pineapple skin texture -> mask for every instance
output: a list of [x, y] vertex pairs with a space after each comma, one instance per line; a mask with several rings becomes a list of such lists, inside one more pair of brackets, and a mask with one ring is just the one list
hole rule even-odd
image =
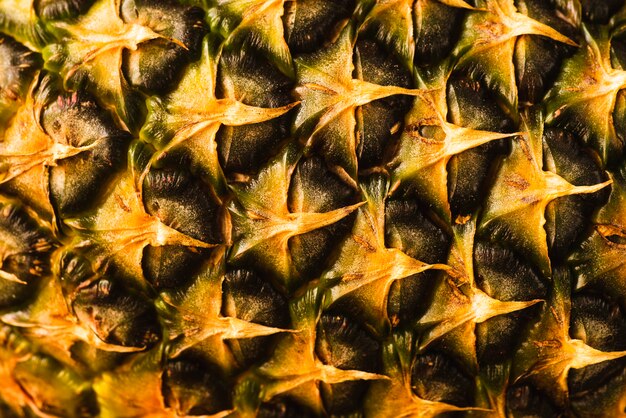
[[0, 0], [0, 417], [464, 417], [626, 417], [626, 94], [626, 3], [617, 0], [209, 0]]

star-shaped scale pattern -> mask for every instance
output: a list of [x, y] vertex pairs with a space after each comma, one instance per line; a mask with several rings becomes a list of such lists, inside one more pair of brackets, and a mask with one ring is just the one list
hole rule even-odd
[[[142, 353], [131, 362], [123, 365], [116, 369], [100, 375], [94, 384], [94, 389], [102, 406], [101, 417], [111, 417], [130, 418], [139, 416], [150, 418], [185, 418], [198, 415], [189, 415], [182, 413], [172, 406], [167, 406], [162, 392], [163, 380], [163, 347], [158, 347], [148, 352]], [[209, 415], [201, 415], [206, 418], [223, 418], [233, 414], [231, 410], [227, 410]]]
[[545, 231], [543, 227], [546, 221], [545, 210], [548, 203], [556, 198], [576, 194], [595, 192], [609, 185], [611, 181], [589, 186], [574, 186], [557, 174], [543, 169], [543, 153], [542, 149], [543, 121], [540, 113], [531, 110], [523, 118], [524, 135], [512, 142], [512, 150], [501, 166], [498, 175], [487, 199], [480, 223], [480, 230], [496, 225], [503, 228], [525, 254], [538, 264], [545, 275], [550, 276], [551, 269]]
[[381, 40], [403, 60], [407, 68], [412, 68], [415, 48], [413, 24], [413, 1], [409, 0], [382, 0], [375, 3], [365, 19], [364, 23], [361, 29], [362, 32], [368, 30], [386, 34], [385, 38]]
[[411, 376], [411, 369], [414, 340], [410, 333], [402, 333], [392, 336], [391, 340], [384, 345], [383, 358], [384, 372], [390, 379], [373, 382], [371, 391], [372, 395], [369, 399], [369, 403], [366, 407], [373, 417], [382, 418], [392, 416], [406, 418], [412, 417], [423, 418], [433, 417], [445, 413], [457, 411], [482, 410], [481, 408], [462, 408], [448, 403], [423, 399], [418, 396], [412, 391]]
[[[232, 126], [240, 126], [262, 122], [279, 117], [298, 104], [296, 103], [277, 108], [263, 108], [247, 105], [235, 98], [230, 88], [225, 90], [226, 98], [216, 98], [216, 86], [217, 68], [221, 47], [216, 47], [207, 36], [204, 40], [201, 59], [188, 67], [177, 89], [164, 98], [156, 97], [149, 99], [147, 120], [140, 134], [143, 139], [156, 145], [158, 149], [143, 170], [141, 180], [153, 164], [169, 152], [182, 145], [192, 153], [196, 162], [206, 172], [218, 189], [223, 189], [223, 176], [219, 167], [215, 137], [221, 125]], [[140, 189], [142, 181], [138, 182]], [[203, 90], [199, 95], [198, 89]]]
[[624, 267], [626, 250], [623, 239], [626, 232], [626, 172], [623, 164], [612, 175], [613, 182], [611, 186], [611, 192], [608, 202], [598, 212], [594, 219], [596, 224], [593, 232], [581, 245], [579, 249], [572, 254], [569, 260], [574, 269], [577, 279], [576, 289], [580, 289], [590, 286], [599, 286], [622, 300], [626, 300], [626, 271]]
[[[73, 157], [96, 147], [108, 138], [102, 138], [84, 146], [76, 146], [56, 140], [46, 133], [41, 124], [42, 112], [45, 104], [39, 81], [37, 76], [32, 82], [29, 92], [22, 104], [14, 115], [0, 140], [0, 187], [16, 190], [36, 202], [37, 206], [46, 216], [51, 225], [54, 226], [54, 210], [50, 201], [49, 190], [49, 167], [55, 166], [59, 161]], [[66, 99], [59, 96], [59, 103], [66, 101], [76, 101], [76, 95]], [[24, 142], [23, 138], [30, 138]]]
[[396, 155], [390, 163], [392, 178], [392, 190], [402, 185], [414, 187], [420, 197], [433, 206], [441, 217], [450, 222], [451, 216], [447, 184], [448, 175], [447, 164], [453, 156], [491, 141], [516, 136], [516, 133], [511, 134], [477, 130], [457, 125], [447, 121], [447, 107], [445, 93], [446, 76], [442, 76], [437, 88], [426, 95], [416, 98], [413, 108], [407, 116], [404, 130], [400, 138]]
[[[290, 212], [288, 204], [288, 194], [293, 172], [301, 154], [293, 144], [285, 147], [279, 155], [259, 171], [258, 175], [243, 184], [235, 184], [231, 186], [237, 198], [229, 207], [232, 218], [235, 242], [230, 254], [230, 260], [235, 261], [244, 258], [259, 258], [264, 260], [262, 267], [266, 269], [284, 286], [290, 288], [295, 284], [292, 264], [288, 244], [290, 238], [302, 234], [333, 224], [347, 216], [361, 204], [351, 205], [324, 213], [306, 212]], [[269, 260], [264, 256], [270, 252], [274, 255]]]
[[583, 28], [585, 42], [573, 57], [565, 63], [553, 87], [546, 97], [547, 109], [546, 123], [555, 123], [576, 132], [598, 152], [606, 164], [623, 153], [622, 141], [618, 138], [613, 121], [613, 113], [618, 92], [626, 86], [626, 71], [620, 68], [613, 68], [611, 58], [611, 38], [606, 28]]
[[448, 263], [453, 269], [447, 272], [447, 276], [436, 291], [435, 297], [429, 309], [419, 321], [419, 326], [424, 326], [426, 330], [419, 342], [419, 349], [423, 350], [436, 340], [452, 336], [454, 340], [454, 350], [466, 363], [470, 368], [478, 369], [478, 363], [476, 355], [476, 325], [484, 322], [496, 316], [521, 310], [540, 302], [542, 300], [518, 301], [501, 301], [491, 297], [476, 285], [474, 277], [474, 249], [475, 225], [474, 220], [470, 220], [463, 224], [454, 227], [454, 239]]
[[240, 48], [244, 46], [253, 46], [269, 54], [275, 61], [279, 69], [288, 76], [294, 76], [291, 54], [285, 40], [282, 18], [284, 11], [284, 0], [218, 0], [216, 6], [209, 10], [208, 15], [209, 21], [213, 20], [213, 25], [217, 26], [226, 39], [225, 45]]
[[390, 288], [394, 281], [403, 279], [430, 269], [448, 269], [446, 265], [428, 264], [415, 259], [395, 248], [386, 248], [385, 243], [385, 201], [388, 194], [389, 184], [387, 175], [378, 174], [362, 180], [362, 192], [366, 203], [359, 208], [351, 235], [345, 241], [334, 265], [322, 274], [322, 285], [328, 287], [328, 303], [332, 304], [345, 297], [349, 296], [366, 320], [380, 330], [388, 323], [387, 305]]
[[[88, 325], [75, 316], [68, 300], [64, 296], [60, 280], [52, 275], [47, 261], [39, 257], [59, 245], [45, 237], [50, 232], [42, 227], [36, 234], [30, 232], [31, 236], [19, 235], [19, 229], [8, 235], [6, 229], [1, 232], [3, 240], [0, 246], [0, 253], [8, 271], [0, 270], [0, 279], [19, 284], [17, 289], [11, 289], [14, 298], [19, 298], [23, 291], [27, 292], [34, 279], [39, 279], [38, 287], [39, 291], [34, 300], [18, 309], [2, 311], [0, 321], [20, 329], [22, 334], [32, 340], [47, 346], [47, 352], [54, 353], [56, 357], [73, 364], [70, 352], [71, 347], [78, 341], [83, 341], [101, 350], [119, 352], [131, 352], [141, 350], [141, 348], [106, 343], [96, 335]], [[36, 224], [34, 219], [28, 220], [25, 215], [35, 216], [34, 213], [28, 212], [8, 201], [2, 203], [4, 225], [27, 225], [33, 228]], [[22, 257], [26, 262], [21, 266], [23, 270], [15, 270], [15, 259]]]
[[221, 244], [217, 242], [207, 242], [179, 231], [163, 222], [158, 213], [154, 215], [148, 213], [141, 198], [136, 191], [134, 177], [128, 173], [122, 173], [116, 180], [115, 186], [102, 204], [94, 211], [85, 216], [65, 219], [65, 224], [73, 229], [77, 233], [73, 240], [72, 246], [80, 248], [86, 248], [91, 251], [96, 269], [104, 266], [113, 259], [120, 268], [135, 277], [143, 277], [142, 266], [143, 249], [148, 245], [154, 246], [179, 245], [201, 248], [211, 248]]
[[470, 14], [465, 25], [466, 32], [457, 46], [455, 53], [459, 58], [459, 63], [461, 67], [467, 66], [485, 78], [488, 84], [500, 93], [508, 102], [512, 109], [516, 109], [518, 104], [514, 58], [517, 38], [526, 35], [536, 35], [546, 37], [558, 42], [570, 45], [576, 45], [574, 42], [551, 27], [527, 16], [517, 10], [513, 0], [481, 0], [477, 2], [477, 10]]
[[226, 340], [264, 336], [289, 331], [287, 330], [265, 326], [233, 317], [222, 316], [222, 283], [224, 278], [225, 252], [223, 247], [214, 250], [206, 270], [199, 275], [187, 291], [183, 294], [175, 293], [166, 293], [161, 295], [165, 304], [166, 315], [171, 325], [172, 333], [172, 339], [177, 338], [172, 348], [171, 356], [175, 357], [185, 350], [191, 347], [201, 350], [225, 370], [231, 370], [236, 363], [226, 344]]
[[529, 338], [521, 347], [515, 357], [512, 375], [522, 380], [530, 379], [540, 388], [550, 394], [559, 405], [563, 405], [566, 401], [568, 396], [568, 372], [572, 369], [577, 369], [626, 356], [626, 351], [604, 352], [591, 347], [581, 340], [571, 338], [569, 333], [571, 308], [570, 294], [571, 290], [569, 273], [563, 270], [557, 270], [553, 276], [553, 287], [550, 300], [544, 307], [540, 320], [533, 328], [530, 333]]
[[268, 401], [279, 394], [285, 394], [298, 400], [318, 414], [323, 414], [324, 408], [319, 386], [320, 382], [331, 384], [359, 380], [371, 380], [386, 379], [386, 376], [357, 370], [345, 370], [323, 363], [315, 353], [316, 329], [324, 294], [315, 288], [308, 291], [301, 297], [293, 301], [291, 307], [292, 324], [295, 332], [285, 336], [276, 347], [273, 357], [255, 371], [254, 379], [260, 379], [262, 388], [262, 401]]
[[296, 416], [433, 417], [444, 415], [483, 416], [618, 416], [625, 411], [626, 303], [626, 168], [623, 149], [626, 105], [626, 5], [617, 0], [0, 0], [0, 416], [137, 418]]
[[417, 89], [410, 89], [393, 86], [383, 86], [352, 78], [353, 66], [354, 29], [348, 25], [342, 32], [337, 40], [329, 47], [312, 54], [300, 57], [295, 59], [297, 72], [300, 83], [296, 90], [302, 101], [295, 119], [295, 127], [301, 134], [301, 138], [307, 149], [320, 148], [322, 154], [330, 165], [338, 172], [355, 179], [358, 168], [356, 151], [357, 143], [355, 109], [376, 100], [395, 95], [419, 96], [424, 93]]
[[95, 95], [108, 107], [115, 109], [120, 118], [121, 124], [133, 127], [136, 116], [128, 105], [130, 87], [122, 70], [124, 51], [136, 51], [141, 44], [157, 39], [163, 39], [181, 47], [186, 48], [179, 40], [167, 38], [150, 27], [139, 22], [126, 22], [120, 15], [120, 0], [99, 0], [87, 12], [72, 23], [60, 22], [53, 22], [54, 31], [61, 37], [58, 43], [49, 44], [43, 51], [47, 69], [59, 71], [67, 87], [76, 87], [83, 79], [87, 79]]

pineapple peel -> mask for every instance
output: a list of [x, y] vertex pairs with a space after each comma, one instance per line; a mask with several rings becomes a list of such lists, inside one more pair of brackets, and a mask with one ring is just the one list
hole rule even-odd
[[626, 125], [626, 6], [619, 0], [89, 0], [0, 0], [0, 416], [81, 418], [298, 417], [572, 416], [623, 416], [626, 405], [626, 171], [624, 141]]

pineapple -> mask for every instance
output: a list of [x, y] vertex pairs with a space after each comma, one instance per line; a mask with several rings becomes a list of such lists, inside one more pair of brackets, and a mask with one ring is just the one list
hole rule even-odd
[[626, 116], [626, 4], [621, 0], [77, 0], [0, 0], [0, 417], [436, 417], [626, 417]]

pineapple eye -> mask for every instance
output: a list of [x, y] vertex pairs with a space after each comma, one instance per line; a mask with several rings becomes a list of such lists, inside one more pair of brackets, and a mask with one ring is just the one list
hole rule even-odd
[[283, 74], [279, 70], [266, 56], [251, 48], [240, 50], [228, 48], [221, 54], [217, 84], [219, 89], [217, 93], [218, 97], [231, 97], [251, 106], [271, 108], [285, 106], [293, 101], [292, 94], [294, 82]]
[[[582, 385], [575, 383], [577, 379], [573, 379], [572, 370], [568, 380], [569, 388], [571, 395], [571, 407], [577, 416], [593, 416], [598, 414], [598, 403], [611, 405], [612, 401], [623, 395], [626, 382], [626, 368], [623, 361], [614, 360], [606, 363], [610, 364], [602, 370], [597, 370], [597, 375], [606, 377], [600, 385], [592, 386], [587, 384], [588, 380], [581, 380], [586, 383]], [[626, 412], [623, 404], [613, 406], [614, 415], [610, 411], [608, 416], [623, 416]], [[589, 366], [581, 371], [582, 372], [592, 366]]]
[[0, 200], [0, 307], [12, 306], [17, 302], [25, 301], [32, 293], [33, 289], [40, 277], [49, 274], [50, 270], [49, 258], [54, 245], [48, 231], [41, 227], [36, 220], [31, 217], [25, 209], [19, 204]]
[[[581, 338], [587, 344], [599, 350], [608, 351], [617, 351], [626, 349], [626, 316], [620, 306], [615, 302], [609, 300], [602, 296], [587, 294], [577, 294], [572, 299], [571, 325], [572, 329], [570, 332], [572, 338]], [[584, 331], [584, 337], [572, 331], [577, 328]]]
[[[603, 296], [583, 293], [574, 295], [572, 299], [572, 307], [570, 325], [570, 336], [582, 340], [593, 348], [604, 351], [618, 351], [626, 349], [626, 316], [618, 303], [614, 302]], [[577, 369], [570, 370], [568, 377], [568, 383], [571, 393], [584, 397], [585, 392], [593, 392], [598, 389], [603, 390], [602, 386], [611, 385], [614, 379], [623, 379], [626, 374], [626, 361], [622, 358]]]
[[[48, 98], [50, 102], [43, 112], [42, 121], [43, 127], [56, 143], [74, 146], [83, 146], [92, 144], [112, 137], [124, 136], [126, 133], [117, 128], [107, 112], [100, 108], [90, 96], [82, 93], [67, 93]], [[50, 84], [50, 91], [55, 81], [51, 78], [45, 81]]]
[[[128, 23], [137, 23], [151, 28], [167, 39], [159, 38], [142, 44], [135, 50], [124, 50], [122, 70], [125, 77], [132, 85], [154, 93], [164, 93], [176, 85], [179, 75], [179, 71], [191, 60], [198, 58], [201, 42], [206, 30], [203, 11], [197, 7], [182, 6], [167, 0], [156, 1], [138, 0], [127, 0], [122, 3], [121, 10], [122, 18]], [[182, 43], [185, 48], [177, 44]]]
[[[329, 170], [322, 160], [318, 158], [302, 158], [293, 173], [288, 195], [288, 204], [290, 212], [327, 212], [356, 203], [356, 194], [354, 190]], [[293, 263], [298, 271], [305, 277], [312, 278], [319, 274], [326, 267], [324, 263], [339, 241], [349, 233], [353, 220], [352, 215], [326, 227], [293, 237], [289, 241], [289, 247]]]
[[324, 314], [319, 321], [317, 332], [316, 347], [316, 353], [324, 363], [340, 368], [348, 368], [374, 372], [378, 370], [379, 343], [355, 322], [344, 316]]
[[[475, 245], [474, 256], [475, 278], [477, 285], [490, 296], [501, 301], [544, 299], [547, 294], [546, 284], [542, 281], [531, 265], [506, 248], [478, 241]], [[536, 309], [530, 308], [524, 310], [498, 316], [476, 325], [477, 351], [480, 362], [491, 364], [503, 361], [511, 355], [518, 346], [518, 340], [527, 323], [538, 313]]]
[[86, 147], [89, 148], [71, 157], [58, 160], [55, 166], [51, 167], [49, 180], [51, 200], [61, 216], [70, 216], [89, 209], [98, 204], [104, 196], [104, 192], [115, 176], [126, 164], [126, 154], [124, 150], [131, 137], [129, 133], [117, 128], [110, 115], [85, 94], [69, 93], [49, 99], [51, 103], [44, 109], [42, 117], [42, 126], [55, 143], [76, 147]]
[[515, 132], [516, 127], [513, 121], [508, 115], [505, 109], [493, 92], [490, 91], [482, 82], [473, 80], [462, 74], [453, 74], [449, 80], [447, 85], [448, 121], [461, 126], [477, 129], [506, 133], [510, 133]]
[[[414, 258], [429, 263], [445, 263], [451, 242], [451, 237], [423, 214], [415, 200], [403, 199], [392, 199], [387, 201], [385, 213], [385, 237], [386, 247], [397, 248]], [[427, 271], [417, 275], [396, 281], [391, 286], [388, 299], [388, 315], [392, 318], [404, 321], [416, 320], [426, 308], [425, 304], [419, 302], [427, 299], [432, 291], [437, 272]]]
[[285, 23], [285, 37], [291, 51], [296, 54], [312, 52], [334, 37], [342, 27], [341, 23], [351, 15], [355, 7], [355, 0], [292, 0], [285, 3], [285, 13], [283, 18]]
[[524, 315], [520, 312], [514, 312], [506, 315], [501, 315], [491, 318], [484, 322], [476, 324], [475, 332], [476, 338], [476, 351], [478, 360], [480, 364], [497, 364], [503, 362], [513, 354], [519, 345], [520, 333], [524, 331], [525, 327], [529, 319], [529, 314]]
[[[448, 165], [448, 188], [450, 205], [453, 219], [461, 215], [465, 216], [475, 211], [485, 193], [491, 165], [498, 156], [504, 154], [507, 148], [507, 141], [493, 141], [453, 156]], [[477, 129], [508, 133], [515, 131], [515, 125], [498, 102], [497, 98], [484, 86], [479, 82], [460, 76], [453, 76], [449, 81], [447, 88], [448, 120], [453, 123], [461, 126]]]
[[[585, 227], [589, 222], [589, 218], [598, 206], [607, 200], [610, 188], [607, 188], [595, 193], [562, 197], [549, 203], [546, 213], [546, 229], [551, 258], [565, 260], [572, 246], [576, 243], [585, 231]], [[576, 185], [588, 185], [600, 183], [606, 180], [602, 170], [590, 152], [582, 146], [573, 134], [557, 128], [549, 128], [544, 131], [544, 154], [545, 164], [569, 182]]]
[[99, 279], [90, 286], [80, 289], [76, 294], [72, 306], [77, 317], [82, 323], [86, 325], [104, 342], [128, 347], [148, 347], [153, 345], [161, 339], [161, 329], [154, 305], [150, 300], [130, 287], [123, 285], [120, 279]]
[[[209, 186], [182, 170], [160, 169], [154, 169], [149, 172], [144, 181], [143, 194], [143, 201], [148, 213], [158, 217], [162, 222], [170, 227], [199, 240], [209, 243], [219, 243], [222, 239], [220, 230], [219, 207]], [[158, 207], [158, 211], [153, 210]]]
[[541, 299], [546, 297], [547, 293], [546, 285], [530, 264], [511, 251], [503, 247], [479, 241], [475, 243], [474, 259], [476, 282], [484, 291], [492, 297], [502, 301]]
[[426, 0], [418, 0], [415, 9], [415, 65], [422, 66], [435, 63], [450, 54], [459, 38], [463, 26], [462, 21], [465, 14], [464, 10], [458, 8], [450, 7], [438, 1]]
[[228, 393], [222, 386], [223, 378], [212, 369], [211, 365], [199, 356], [187, 352], [168, 362], [163, 375], [163, 393], [166, 405], [182, 416], [193, 415], [211, 415], [230, 408], [230, 401]]
[[[273, 108], [284, 106], [292, 102], [291, 92], [293, 88], [293, 81], [284, 75], [263, 55], [251, 49], [235, 50], [229, 48], [223, 52], [218, 77], [218, 97], [230, 97], [249, 105], [258, 107]], [[221, 126], [217, 138], [219, 157], [226, 174], [237, 173], [252, 174], [280, 149], [280, 143], [290, 136], [291, 112], [277, 118], [264, 122], [240, 126]]]
[[40, 57], [10, 37], [5, 35], [0, 35], [0, 107], [12, 102], [25, 95], [31, 80], [41, 61]]
[[456, 362], [445, 355], [440, 353], [430, 353], [416, 356], [413, 361], [411, 376], [411, 385], [412, 389], [417, 396], [426, 400], [450, 403], [461, 407], [473, 405], [474, 395], [474, 385], [473, 381], [461, 368]]
[[356, 196], [354, 190], [328, 169], [321, 158], [302, 158], [299, 162], [294, 171], [288, 193], [288, 204], [290, 212], [325, 212], [333, 210], [355, 203]]
[[391, 199], [386, 202], [385, 219], [385, 242], [388, 247], [397, 248], [414, 258], [429, 263], [445, 263], [451, 241], [450, 236], [446, 234], [443, 229], [424, 215], [416, 200], [402, 199]]
[[[279, 328], [289, 328], [289, 312], [286, 298], [275, 290], [268, 281], [264, 280], [255, 273], [248, 270], [232, 270], [225, 275], [222, 287], [223, 292], [222, 301], [222, 315], [236, 318], [262, 325]], [[232, 340], [227, 342], [241, 365], [248, 365], [257, 361], [263, 356], [267, 354], [268, 346], [272, 346], [273, 336], [246, 339]]]
[[232, 270], [225, 275], [223, 285], [223, 304], [222, 311], [223, 315], [233, 317], [271, 327], [289, 327], [287, 300], [266, 281], [250, 270]]
[[[414, 87], [411, 71], [403, 64], [400, 57], [393, 52], [388, 50], [374, 34], [367, 32], [359, 35], [355, 47], [355, 78], [361, 78], [366, 81], [380, 85], [398, 86], [399, 87], [410, 88]], [[398, 96], [396, 95], [382, 100], [407, 99], [412, 100], [402, 95]]]
[[[553, 84], [560, 68], [563, 59], [573, 54], [576, 48], [545, 37], [533, 36], [525, 36], [517, 38], [514, 54], [515, 73], [517, 82], [519, 103], [532, 104], [539, 103], [547, 93], [547, 89]], [[578, 35], [576, 28], [569, 23], [558, 10], [549, 3], [542, 0], [524, 0], [523, 5], [525, 14], [530, 17], [554, 28], [571, 39], [577, 39]]]
[[462, 417], [626, 417], [626, 0], [0, 0], [0, 417], [244, 417], [277, 418]]
[[152, 284], [155, 290], [159, 291], [182, 288], [189, 284], [194, 275], [201, 269], [202, 263], [206, 256], [205, 252], [196, 248], [176, 245], [166, 246], [156, 246], [148, 245], [144, 248], [142, 260], [142, 267], [145, 278]]
[[[361, 132], [357, 153], [359, 160], [359, 169], [365, 169], [375, 166], [381, 165], [391, 142], [400, 131], [399, 127], [402, 123], [406, 114], [410, 109], [413, 99], [409, 96], [395, 95], [363, 105], [357, 115], [359, 128]], [[355, 77], [379, 85], [389, 85], [407, 88], [413, 88], [411, 72], [402, 64], [400, 59], [393, 53], [391, 53], [377, 41], [370, 39], [371, 35], [365, 34], [360, 36], [356, 43], [355, 66]]]
[[558, 73], [561, 61], [573, 48], [559, 43], [552, 40], [539, 37], [520, 37], [516, 45], [515, 54], [514, 58], [517, 65], [515, 66], [518, 91], [518, 99], [520, 103], [531, 104], [539, 103], [545, 95], [549, 86], [551, 86]]
[[34, 53], [10, 37], [0, 34], [0, 138], [2, 138], [8, 122], [22, 102], [22, 100], [26, 95], [30, 84], [37, 70], [41, 64], [41, 59], [39, 55]]
[[[364, 330], [354, 322], [343, 316], [333, 316], [326, 314], [321, 317], [318, 325], [315, 349], [318, 356], [324, 363], [343, 369], [353, 369], [374, 372], [378, 370], [378, 358], [380, 354], [380, 345]], [[322, 394], [327, 411], [332, 414], [345, 414], [357, 411], [368, 388], [368, 383], [364, 382], [353, 381], [334, 384], [322, 384]]]

